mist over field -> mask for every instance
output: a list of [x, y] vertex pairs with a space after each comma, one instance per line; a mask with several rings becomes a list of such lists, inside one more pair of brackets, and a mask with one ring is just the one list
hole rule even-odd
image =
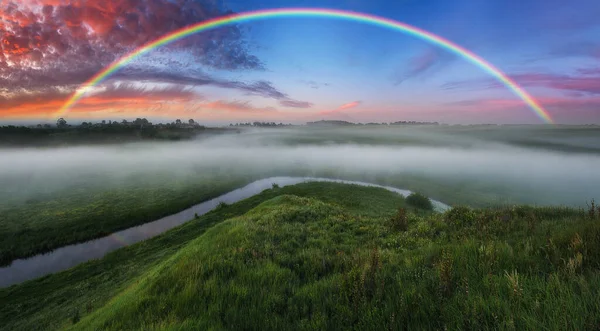
[[[122, 185], [168, 185], [173, 182], [184, 182], [190, 179], [212, 181], [229, 180], [237, 178], [249, 181], [272, 176], [319, 176], [367, 181], [420, 191], [449, 204], [465, 203], [475, 205], [487, 205], [509, 203], [560, 204], [585, 206], [586, 201], [600, 197], [600, 154], [554, 150], [550, 148], [518, 146], [510, 143], [515, 134], [507, 131], [500, 137], [498, 132], [479, 134], [474, 130], [450, 133], [432, 129], [386, 129], [382, 128], [328, 129], [287, 128], [283, 129], [249, 130], [181, 142], [133, 143], [120, 145], [86, 146], [37, 149], [0, 149], [0, 187], [6, 202], [23, 203], [42, 195], [49, 199], [53, 193], [68, 190], [75, 190], [82, 186], [110, 189]], [[568, 142], [583, 146], [596, 137], [583, 137], [579, 140], [572, 136]], [[551, 147], [566, 141], [555, 134], [549, 143]]]

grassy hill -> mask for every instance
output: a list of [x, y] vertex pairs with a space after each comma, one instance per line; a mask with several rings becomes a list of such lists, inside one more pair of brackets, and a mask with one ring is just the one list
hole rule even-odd
[[275, 188], [230, 206], [223, 207], [155, 238], [117, 251], [100, 260], [89, 262], [67, 271], [0, 290], [0, 328], [13, 330], [56, 329], [98, 330], [206, 329], [221, 330], [259, 329], [315, 330], [330, 329], [548, 329], [599, 329], [600, 322], [600, 222], [595, 215], [571, 209], [520, 207], [479, 210], [457, 207], [441, 215], [412, 207], [401, 196], [379, 189], [331, 183], [308, 183], [282, 188]]

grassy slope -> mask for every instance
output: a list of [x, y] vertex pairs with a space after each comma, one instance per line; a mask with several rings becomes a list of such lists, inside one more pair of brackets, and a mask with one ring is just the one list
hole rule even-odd
[[565, 209], [519, 207], [515, 209], [476, 211], [458, 208], [443, 215], [410, 216], [408, 232], [391, 231], [388, 213], [378, 213], [375, 205], [370, 213], [359, 215], [338, 206], [315, 199], [284, 195], [267, 201], [243, 215], [218, 224], [141, 277], [107, 304], [74, 325], [74, 329], [141, 329], [287, 329], [422, 329], [426, 328], [473, 329], [592, 329], [600, 327], [600, 255], [600, 221], [587, 219], [578, 212]]
[[280, 196], [262, 204], [248, 213], [215, 226], [148, 273], [106, 305], [75, 325], [75, 329], [284, 329], [421, 329], [425, 328], [476, 329], [496, 328], [509, 329], [592, 329], [600, 324], [600, 278], [599, 269], [600, 227], [599, 221], [583, 221], [577, 213], [559, 209], [537, 209], [525, 208], [479, 212], [458, 209], [443, 216], [427, 216], [413, 219], [407, 233], [390, 231], [387, 217], [358, 216], [339, 207], [316, 200], [291, 196]]
[[[4, 265], [17, 258], [22, 258], [48, 251], [58, 247], [95, 238], [175, 212], [230, 190], [259, 177], [250, 175], [245, 178], [234, 178], [228, 174], [224, 176], [213, 175], [208, 178], [195, 178], [193, 182], [174, 185], [168, 181], [153, 185], [108, 185], [100, 190], [83, 185], [60, 192], [54, 192], [42, 198], [23, 201], [14, 198], [17, 193], [4, 190], [0, 193], [0, 265]], [[282, 138], [281, 131], [275, 130], [267, 142], [282, 139], [288, 144], [327, 143], [334, 141], [338, 143], [420, 145], [429, 145], [433, 143], [419, 135], [411, 136], [417, 132], [441, 133], [500, 142], [519, 140], [527, 141], [522, 146], [546, 137], [566, 139], [578, 137], [592, 139], [600, 133], [597, 127], [533, 128], [525, 127], [448, 127], [413, 129], [400, 127], [378, 127], [375, 135], [373, 128], [359, 127], [332, 130], [328, 128], [322, 129], [291, 130]], [[308, 168], [285, 171], [279, 174], [327, 176], [369, 181], [423, 192], [431, 197], [452, 205], [459, 204], [481, 207], [517, 203], [552, 203], [552, 194], [526, 189], [517, 189], [510, 183], [476, 180], [472, 178], [434, 178], [423, 174], [399, 173], [382, 174], [371, 178], [360, 175], [351, 176], [335, 170], [325, 170], [314, 173]], [[28, 181], [23, 178], [23, 183], [14, 184], [19, 188]], [[42, 191], [41, 187], [33, 187], [30, 191]], [[44, 182], [34, 182], [42, 186]]]
[[367, 215], [375, 213], [390, 216], [395, 209], [403, 204], [403, 200], [396, 195], [379, 189], [328, 183], [307, 183], [268, 191], [227, 207], [212, 212], [152, 239], [116, 251], [99, 260], [94, 260], [64, 272], [48, 276], [4, 289], [0, 289], [0, 329], [17, 330], [55, 329], [61, 326], [70, 325], [73, 314], [77, 309], [82, 316], [106, 304], [108, 300], [136, 282], [139, 278], [212, 226], [228, 218], [242, 215], [264, 201], [282, 194], [289, 194], [312, 197], [335, 203], [354, 213]]
[[[393, 230], [389, 220], [403, 200], [386, 191], [328, 183], [311, 183], [269, 191], [196, 220], [155, 239], [118, 251], [99, 261], [94, 261], [68, 271], [0, 291], [0, 302], [11, 302], [0, 308], [0, 324], [9, 329], [33, 329], [44, 326], [89, 329], [315, 329], [449, 328], [454, 329], [595, 329], [600, 325], [600, 254], [600, 221], [587, 219], [581, 212], [559, 208], [518, 208], [474, 211], [460, 207], [443, 215], [409, 214], [407, 232]], [[73, 325], [74, 317], [84, 318]]]

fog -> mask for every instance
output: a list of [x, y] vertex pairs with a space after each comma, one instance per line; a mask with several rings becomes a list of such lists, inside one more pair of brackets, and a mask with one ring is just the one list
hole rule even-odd
[[[273, 176], [317, 176], [366, 181], [420, 191], [448, 204], [467, 203], [465, 194], [472, 194], [472, 205], [481, 204], [481, 195], [493, 195], [496, 203], [513, 202], [544, 204], [560, 204], [584, 206], [591, 198], [600, 198], [600, 153], [576, 153], [514, 146], [500, 139], [482, 139], [470, 134], [452, 134], [442, 130], [396, 129], [379, 128], [363, 129], [281, 129], [250, 130], [181, 142], [160, 142], [97, 146], [85, 146], [39, 149], [0, 149], [0, 194], [12, 203], [19, 203], [41, 194], [48, 195], [83, 185], [110, 188], [136, 178], [140, 183], [151, 182], [158, 185], [172, 181], [184, 181], [192, 177], [215, 181], [236, 178], [251, 180]], [[583, 137], [581, 141], [588, 142], [594, 137]], [[460, 191], [462, 198], [453, 193]]]

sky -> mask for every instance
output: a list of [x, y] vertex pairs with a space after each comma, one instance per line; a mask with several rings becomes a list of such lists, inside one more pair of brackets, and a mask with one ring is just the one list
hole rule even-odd
[[[63, 117], [70, 122], [147, 118], [154, 122], [169, 122], [178, 118], [210, 124], [255, 121], [295, 123], [325, 119], [359, 122], [432, 121], [453, 124], [495, 123], [502, 124], [540, 124], [544, 122], [521, 99], [489, 73], [442, 47], [401, 32], [363, 23], [322, 17], [279, 17], [227, 26], [195, 34], [142, 55], [87, 92]], [[471, 51], [497, 67], [529, 93], [550, 115], [557, 124], [599, 124], [600, 118], [600, 2], [596, 0], [579, 0], [575, 3], [561, 0], [396, 0], [392, 1], [376, 0], [103, 0], [0, 0], [0, 123], [50, 123], [56, 121], [58, 110], [83, 83], [121, 56], [172, 31], [216, 17], [253, 10], [299, 7], [339, 9], [375, 15], [409, 24], [447, 39]]]

